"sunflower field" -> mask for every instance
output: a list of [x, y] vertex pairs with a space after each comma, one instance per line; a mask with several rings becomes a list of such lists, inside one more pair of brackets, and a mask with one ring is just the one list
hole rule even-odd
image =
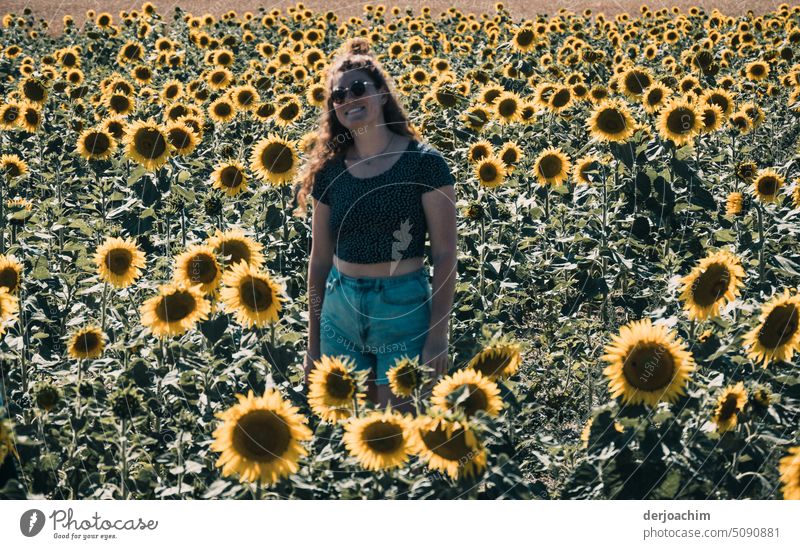
[[[0, 484], [0, 497], [64, 499], [506, 498], [579, 499], [800, 499], [800, 77], [800, 5], [734, 17], [697, 8], [614, 14], [568, 11], [518, 20], [499, 2], [490, 13], [417, 11], [364, 4], [362, 16], [345, 19], [299, 5], [282, 10], [194, 15], [180, 8], [166, 14], [147, 3], [119, 14], [87, 12], [85, 24], [65, 16], [63, 33], [55, 35], [31, 12], [4, 15], [0, 32], [0, 384], [0, 461], [9, 480]], [[415, 415], [377, 408], [364, 397], [365, 381], [344, 357], [322, 356], [305, 387], [303, 377], [308, 318], [307, 278], [311, 216], [298, 214], [299, 178], [325, 104], [326, 68], [343, 43], [364, 37], [390, 75], [416, 129], [445, 157], [456, 179], [459, 261], [450, 337], [452, 368], [424, 399], [420, 390], [430, 372], [413, 357], [402, 360], [390, 372], [392, 392], [414, 398]]]

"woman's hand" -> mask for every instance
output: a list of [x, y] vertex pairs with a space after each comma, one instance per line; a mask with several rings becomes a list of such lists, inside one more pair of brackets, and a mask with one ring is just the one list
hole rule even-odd
[[448, 351], [448, 334], [439, 334], [430, 332], [427, 337], [421, 353], [421, 360], [422, 364], [426, 364], [433, 369], [433, 381], [445, 374], [449, 368], [450, 362]]

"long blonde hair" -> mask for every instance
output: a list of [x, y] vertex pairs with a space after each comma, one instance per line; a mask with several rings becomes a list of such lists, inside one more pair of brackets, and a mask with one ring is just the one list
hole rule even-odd
[[410, 124], [406, 111], [397, 99], [393, 82], [380, 63], [369, 50], [369, 45], [365, 38], [352, 38], [342, 46], [339, 53], [328, 68], [323, 102], [324, 108], [320, 115], [317, 133], [306, 161], [297, 195], [298, 206], [292, 215], [302, 217], [306, 214], [308, 195], [312, 189], [316, 173], [331, 159], [345, 153], [354, 139], [350, 130], [340, 123], [336, 115], [331, 98], [332, 87], [339, 73], [354, 70], [361, 70], [370, 76], [378, 88], [386, 86], [388, 99], [383, 106], [384, 121], [391, 132], [421, 140], [419, 132]]

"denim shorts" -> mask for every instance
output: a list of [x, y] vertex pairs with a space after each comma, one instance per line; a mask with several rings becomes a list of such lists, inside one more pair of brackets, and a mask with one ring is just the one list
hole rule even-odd
[[353, 358], [356, 368], [373, 371], [368, 377], [380, 385], [388, 384], [387, 371], [404, 355], [410, 358], [420, 357], [428, 332], [431, 312], [431, 288], [425, 267], [402, 275], [386, 277], [353, 277], [343, 274], [333, 265], [326, 280], [320, 323], [320, 354], [332, 356], [342, 355]]

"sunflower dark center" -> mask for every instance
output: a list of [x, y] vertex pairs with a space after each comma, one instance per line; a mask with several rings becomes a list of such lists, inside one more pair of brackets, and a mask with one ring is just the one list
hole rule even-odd
[[464, 429], [456, 429], [450, 437], [444, 429], [438, 428], [433, 430], [420, 432], [423, 442], [430, 451], [446, 460], [453, 461], [469, 460], [471, 455], [475, 451], [466, 442], [465, 432]]
[[512, 99], [505, 99], [500, 101], [497, 108], [500, 115], [504, 117], [510, 117], [514, 115], [517, 111], [518, 107], [516, 100]]
[[759, 194], [764, 195], [771, 196], [775, 194], [777, 190], [778, 186], [778, 180], [772, 176], [767, 175], [758, 179], [756, 184], [758, 189]]
[[179, 291], [162, 297], [156, 309], [156, 314], [161, 322], [173, 322], [182, 320], [194, 312], [197, 304], [194, 297], [188, 291]]
[[508, 366], [511, 357], [504, 354], [497, 353], [483, 356], [471, 367], [475, 370], [487, 377], [493, 377], [498, 375]]
[[418, 386], [418, 378], [416, 369], [409, 365], [405, 365], [399, 370], [395, 378], [398, 385], [404, 389], [408, 390], [412, 390]]
[[621, 112], [614, 108], [606, 108], [599, 112], [596, 123], [601, 132], [612, 135], [622, 133], [626, 130], [626, 123], [625, 118]]
[[570, 91], [567, 89], [562, 89], [557, 92], [551, 97], [551, 106], [558, 108], [565, 106], [569, 102], [571, 95]]
[[758, 335], [759, 342], [768, 349], [774, 349], [784, 344], [790, 340], [797, 330], [798, 326], [798, 309], [793, 305], [788, 304], [775, 307], [768, 315]]
[[563, 163], [560, 157], [556, 155], [545, 155], [539, 163], [539, 170], [541, 175], [546, 178], [554, 178], [561, 174], [563, 167]]
[[239, 293], [240, 299], [249, 310], [256, 312], [266, 311], [272, 304], [272, 293], [270, 287], [265, 281], [258, 278], [248, 277], [239, 284]]
[[124, 248], [111, 249], [106, 255], [105, 260], [106, 267], [114, 274], [120, 276], [125, 275], [131, 267], [133, 256], [129, 250]]
[[167, 142], [164, 136], [159, 130], [152, 128], [144, 128], [137, 131], [134, 137], [134, 143], [138, 153], [148, 159], [153, 159], [160, 158], [167, 150]]
[[79, 352], [88, 353], [94, 351], [98, 346], [100, 342], [100, 339], [96, 333], [92, 332], [86, 332], [77, 336], [74, 346]]
[[284, 419], [271, 410], [254, 410], [239, 418], [234, 428], [232, 440], [234, 449], [240, 454], [248, 459], [259, 462], [271, 462], [281, 458], [289, 448], [292, 439], [289, 427]]
[[726, 266], [719, 264], [712, 264], [698, 277], [694, 281], [692, 287], [692, 293], [694, 301], [701, 306], [706, 307], [711, 305], [724, 296], [728, 289], [730, 281], [730, 272]]
[[3, 167], [4, 167], [6, 173], [11, 177], [18, 177], [22, 172], [21, 166], [17, 163], [13, 161], [8, 161], [10, 162], [5, 163]]
[[238, 100], [239, 104], [247, 106], [253, 103], [255, 99], [255, 97], [251, 91], [247, 90], [241, 90], [238, 95]]
[[230, 256], [229, 263], [232, 265], [240, 261], [250, 262], [251, 256], [249, 248], [244, 242], [236, 240], [226, 240], [221, 244], [220, 248], [216, 250], [221, 255], [226, 256]]
[[263, 167], [273, 173], [284, 173], [288, 171], [292, 168], [293, 164], [292, 154], [290, 149], [282, 143], [271, 143], [266, 146], [262, 152], [260, 160]]
[[281, 119], [286, 120], [292, 120], [299, 115], [299, 106], [295, 102], [291, 102], [281, 107], [278, 114]]
[[222, 102], [215, 105], [214, 110], [215, 114], [222, 117], [229, 116], [232, 112], [232, 108], [228, 103]]
[[337, 370], [334, 370], [328, 373], [325, 381], [326, 391], [330, 396], [336, 399], [347, 399], [351, 398], [356, 389], [353, 381], [350, 376]]
[[450, 393], [453, 399], [460, 400], [466, 390], [467, 395], [465, 399], [460, 401], [459, 405], [464, 411], [467, 416], [474, 415], [478, 410], [488, 410], [488, 398], [484, 391], [475, 384], [462, 384]]
[[45, 88], [39, 83], [34, 80], [27, 80], [23, 86], [23, 92], [26, 97], [31, 100], [35, 102], [39, 102], [43, 100], [45, 96]]
[[627, 355], [623, 368], [623, 373], [629, 384], [637, 389], [645, 391], [655, 391], [666, 387], [672, 380], [676, 370], [674, 360], [669, 349], [662, 345], [654, 343], [640, 343]]
[[13, 123], [19, 118], [20, 112], [18, 108], [14, 106], [10, 106], [3, 111], [3, 118], [4, 122], [9, 123]]
[[365, 426], [362, 436], [364, 443], [374, 452], [380, 454], [393, 454], [402, 448], [404, 444], [403, 430], [402, 426], [393, 422], [381, 421], [376, 421]]
[[695, 126], [696, 113], [692, 109], [683, 107], [677, 107], [668, 113], [666, 121], [666, 125], [669, 131], [673, 134], [687, 134], [692, 132]]
[[168, 139], [171, 144], [175, 147], [180, 150], [188, 147], [191, 143], [191, 137], [188, 132], [181, 128], [172, 128], [168, 133]]
[[496, 166], [490, 162], [487, 162], [480, 167], [479, 171], [479, 175], [482, 181], [486, 181], [490, 182], [495, 180], [498, 176], [498, 172]]
[[220, 178], [223, 186], [230, 188], [236, 188], [242, 185], [244, 181], [244, 177], [241, 171], [236, 166], [227, 166], [222, 170]]
[[218, 271], [214, 258], [207, 254], [201, 253], [194, 256], [190, 259], [188, 269], [189, 278], [195, 283], [209, 284], [216, 278]]
[[84, 147], [93, 155], [97, 155], [105, 153], [110, 148], [110, 139], [104, 132], [92, 132], [88, 134], [84, 140]]
[[16, 270], [10, 267], [6, 267], [0, 271], [0, 287], [8, 288], [8, 292], [12, 292], [16, 290], [19, 279]]
[[718, 414], [719, 420], [726, 420], [730, 418], [737, 413], [738, 409], [738, 400], [736, 394], [728, 394], [725, 399], [721, 404]]
[[627, 90], [631, 93], [637, 95], [642, 94], [645, 89], [650, 86], [651, 81], [648, 75], [639, 71], [631, 71], [625, 78], [625, 85]]
[[534, 32], [529, 29], [524, 29], [516, 35], [516, 41], [520, 46], [525, 47], [529, 46], [533, 42], [534, 38]]
[[659, 88], [655, 88], [648, 93], [647, 100], [650, 105], [658, 105], [662, 100], [664, 96], [663, 90]]

